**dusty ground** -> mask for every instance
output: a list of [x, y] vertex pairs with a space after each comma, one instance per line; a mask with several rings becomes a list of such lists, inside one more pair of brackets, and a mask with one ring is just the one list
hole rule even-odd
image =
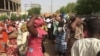
[[55, 50], [54, 44], [48, 40], [47, 39], [44, 43], [46, 50], [45, 56], [57, 56]]
[[[46, 50], [45, 56], [57, 56], [55, 50], [54, 44], [48, 40], [47, 39], [44, 43]], [[2, 54], [0, 54], [0, 56], [6, 56], [6, 54], [4, 53]]]

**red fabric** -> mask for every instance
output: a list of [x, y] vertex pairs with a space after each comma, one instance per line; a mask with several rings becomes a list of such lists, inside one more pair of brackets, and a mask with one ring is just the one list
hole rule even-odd
[[6, 51], [7, 56], [18, 56], [18, 52], [17, 43], [17, 39], [9, 39], [9, 40]]
[[7, 33], [6, 32], [2, 32], [2, 38], [0, 38], [0, 52], [5, 52], [5, 44], [7, 43], [8, 37]]
[[28, 42], [29, 40], [28, 45], [29, 43], [28, 48], [26, 55], [27, 56], [43, 56], [41, 45], [42, 43], [43, 35], [47, 34], [44, 30], [40, 28], [36, 28], [38, 32], [39, 36], [38, 34], [38, 37], [34, 37], [30, 36], [28, 40]]
[[7, 43], [8, 37], [8, 36], [6, 32], [2, 32], [3, 37], [1, 38], [0, 39], [0, 43], [2, 41], [6, 43]]
[[44, 22], [42, 18], [38, 19], [36, 19], [33, 24], [34, 24], [35, 27], [39, 27], [39, 26], [44, 24]]
[[33, 24], [34, 24], [34, 27], [35, 25], [37, 32], [38, 30], [38, 36], [37, 37], [29, 36], [28, 43], [28, 49], [26, 55], [27, 56], [43, 56], [42, 49], [41, 45], [42, 45], [43, 34], [44, 35], [46, 35], [48, 33], [44, 31], [41, 27], [44, 22], [43, 23], [43, 19], [39, 18], [41, 19], [36, 19]]

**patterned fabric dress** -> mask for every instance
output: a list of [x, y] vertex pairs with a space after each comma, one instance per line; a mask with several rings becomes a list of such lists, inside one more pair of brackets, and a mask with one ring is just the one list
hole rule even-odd
[[44, 34], [45, 35], [47, 35], [47, 32], [43, 29], [42, 28], [40, 25], [44, 26], [42, 24], [44, 23], [43, 19], [38, 19], [34, 21], [34, 26], [35, 26], [38, 33], [38, 36], [33, 36], [30, 34], [28, 38], [28, 48], [26, 54], [26, 56], [43, 56], [42, 47], [41, 47]]
[[37, 30], [39, 34], [39, 36], [38, 37], [34, 37], [30, 35], [28, 38], [28, 49], [26, 55], [27, 56], [43, 56], [42, 47], [41, 48], [42, 43], [43, 35], [47, 34], [43, 29], [39, 28], [37, 28]]
[[65, 40], [65, 33], [61, 33], [57, 35], [56, 38], [56, 51], [61, 53], [65, 53], [67, 48], [67, 44]]
[[6, 45], [8, 38], [8, 36], [6, 32], [2, 32], [4, 33], [0, 34], [0, 53], [5, 52], [6, 52], [6, 48], [5, 50], [6, 47]]
[[3, 54], [1, 53], [6, 52], [6, 48], [5, 50], [6, 47], [6, 45], [8, 38], [8, 36], [5, 30], [5, 26], [4, 26], [3, 22], [0, 21], [0, 54]]
[[[17, 43], [17, 37], [15, 38], [13, 38], [9, 36], [9, 38], [7, 44], [7, 49], [6, 50], [7, 56], [18, 56], [18, 52]], [[10, 27], [10, 30], [8, 27], [8, 31], [17, 31], [13, 29], [16, 29], [14, 27]]]
[[67, 45], [66, 39], [65, 38], [65, 34], [66, 36], [64, 25], [63, 21], [62, 21], [60, 22], [59, 22], [57, 30], [56, 40], [56, 44], [55, 48], [56, 46], [56, 51], [59, 53], [66, 53]]
[[18, 56], [18, 52], [17, 43], [16, 39], [9, 39], [7, 47], [6, 51], [7, 49], [7, 56]]

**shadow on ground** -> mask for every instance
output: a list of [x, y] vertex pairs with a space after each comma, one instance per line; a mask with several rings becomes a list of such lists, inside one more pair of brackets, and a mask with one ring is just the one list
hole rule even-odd
[[54, 44], [52, 43], [48, 40], [47, 39], [44, 43], [46, 51], [45, 56], [56, 56], [57, 54], [56, 55]]

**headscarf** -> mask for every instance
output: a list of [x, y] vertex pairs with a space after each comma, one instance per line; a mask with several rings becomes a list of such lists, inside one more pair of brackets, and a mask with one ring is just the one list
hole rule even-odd
[[37, 30], [39, 30], [40, 34], [46, 35], [48, 33], [43, 29], [42, 28], [42, 24], [43, 26], [44, 22], [42, 18], [39, 18], [35, 20], [34, 23], [33, 23]]

